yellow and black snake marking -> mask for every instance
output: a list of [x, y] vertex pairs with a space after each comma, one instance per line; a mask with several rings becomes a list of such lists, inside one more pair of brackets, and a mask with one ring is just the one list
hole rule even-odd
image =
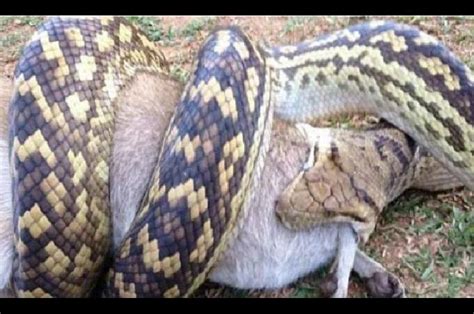
[[[17, 91], [11, 106], [11, 145], [15, 172], [14, 176], [16, 243], [17, 254], [14, 279], [16, 293], [21, 296], [83, 296], [91, 288], [106, 254], [109, 242], [108, 166], [114, 118], [113, 98], [129, 77], [139, 70], [162, 71], [162, 59], [145, 37], [123, 19], [53, 19], [45, 23], [25, 49], [17, 71]], [[171, 122], [150, 188], [135, 221], [115, 259], [109, 277], [106, 295], [112, 296], [175, 296], [187, 294], [200, 284], [229, 239], [252, 178], [252, 170], [260, 153], [260, 146], [270, 111], [269, 93], [263, 60], [247, 38], [239, 30], [230, 28], [215, 32], [207, 41], [200, 53], [193, 76]]]
[[213, 33], [200, 50], [192, 77], [185, 90], [164, 140], [164, 145], [148, 192], [134, 222], [114, 260], [107, 282], [106, 295], [110, 297], [146, 297], [159, 296], [172, 297], [189, 294], [204, 281], [209, 270], [225, 247], [238, 218], [244, 200], [249, 193], [248, 189], [270, 112], [269, 91], [267, 86], [265, 64], [246, 36], [237, 29], [229, 28]]
[[109, 247], [111, 233], [110, 222], [108, 172], [114, 126], [114, 109], [113, 102], [118, 92], [136, 71], [143, 70], [162, 72], [166, 69], [164, 58], [143, 33], [122, 18], [105, 18], [96, 19], [53, 18], [44, 23], [25, 47], [15, 73], [16, 81], [14, 95], [9, 111], [11, 160], [13, 172], [13, 198], [16, 254], [14, 264], [13, 282], [17, 295], [23, 297], [67, 297], [87, 295], [94, 285]]
[[391, 22], [371, 22], [350, 27], [344, 30], [293, 46], [266, 48], [268, 62], [276, 71], [275, 83], [278, 87], [275, 97], [275, 113], [281, 118], [299, 122], [350, 112], [367, 112], [381, 116], [411, 136], [427, 149], [468, 187], [474, 190], [474, 78], [469, 68], [444, 46], [432, 37], [412, 27]]
[[[233, 27], [217, 30], [205, 41], [196, 59], [194, 70], [170, 123], [151, 182], [135, 219], [119, 250], [115, 252], [112, 268], [108, 274], [105, 295], [115, 297], [187, 296], [201, 284], [246, 215], [241, 209], [248, 196], [251, 184], [258, 176], [258, 167], [265, 154], [265, 144], [273, 113], [273, 105], [281, 118], [302, 121], [348, 111], [367, 111], [381, 116], [406, 132], [436, 157], [470, 188], [474, 188], [474, 134], [473, 79], [470, 70], [437, 41], [413, 28], [388, 22], [363, 24], [293, 46], [270, 48], [256, 48], [244, 33]], [[120, 18], [52, 18], [44, 23], [23, 50], [15, 75], [16, 83], [9, 118], [16, 253], [13, 280], [17, 295], [23, 297], [53, 297], [86, 296], [95, 283], [110, 243], [109, 166], [115, 115], [114, 100], [130, 78], [140, 71], [168, 73], [164, 57], [139, 29]]]

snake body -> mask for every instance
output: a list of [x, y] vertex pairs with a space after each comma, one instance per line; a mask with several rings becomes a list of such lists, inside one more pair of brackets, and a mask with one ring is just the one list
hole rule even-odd
[[[112, 267], [107, 276], [105, 295], [114, 297], [188, 296], [201, 284], [244, 220], [248, 192], [258, 180], [268, 141], [274, 106], [276, 114], [285, 119], [303, 121], [347, 111], [366, 111], [380, 115], [413, 137], [470, 188], [474, 188], [474, 120], [472, 76], [468, 68], [437, 41], [414, 28], [387, 22], [364, 24], [293, 46], [258, 48], [237, 28], [225, 28], [213, 32], [200, 49], [190, 78], [167, 131], [156, 167], [136, 217], [120, 248], [114, 254]], [[101, 270], [110, 242], [110, 205], [108, 201], [108, 166], [114, 129], [114, 101], [118, 93], [137, 72], [168, 73], [164, 57], [138, 29], [122, 18], [54, 18], [45, 22], [25, 47], [15, 73], [16, 83], [9, 114], [16, 257], [14, 262], [13, 283], [18, 297], [67, 297], [88, 295]]]
[[14, 283], [17, 294], [22, 297], [59, 296], [67, 297], [87, 295], [97, 279], [110, 244], [110, 211], [108, 199], [108, 166], [111, 149], [114, 123], [113, 101], [119, 91], [136, 71], [142, 68], [151, 71], [164, 72], [165, 60], [159, 52], [138, 29], [122, 20], [110, 18], [92, 19], [67, 19], [53, 18], [44, 23], [25, 47], [16, 70], [15, 92], [10, 108], [10, 140], [13, 168], [13, 196], [16, 256], [14, 263]]
[[474, 88], [474, 78], [471, 70], [443, 45], [435, 39], [413, 27], [389, 22], [374, 21], [350, 27], [341, 31], [295, 45], [267, 49], [269, 66], [275, 70], [275, 113], [281, 118], [298, 122], [302, 122], [334, 116], [341, 113], [370, 113], [383, 118], [408, 134], [429, 151], [447, 168], [470, 188], [474, 188]]

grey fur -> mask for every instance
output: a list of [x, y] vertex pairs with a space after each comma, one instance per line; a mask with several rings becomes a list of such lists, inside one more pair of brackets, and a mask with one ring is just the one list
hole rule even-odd
[[[331, 262], [337, 255], [338, 271], [340, 277], [338, 289], [334, 296], [347, 296], [347, 281], [356, 254], [354, 243], [351, 239], [352, 230], [341, 224], [324, 225], [310, 231], [296, 232], [286, 229], [278, 220], [274, 212], [275, 202], [283, 189], [296, 175], [307, 159], [309, 147], [295, 127], [276, 120], [273, 127], [271, 143], [263, 171], [261, 189], [254, 192], [247, 204], [251, 204], [248, 216], [243, 223], [238, 235], [210, 274], [209, 279], [213, 281], [237, 288], [252, 289], [256, 288], [271, 289], [284, 287], [301, 277]], [[174, 81], [146, 74], [142, 74], [126, 89], [121, 93], [117, 104], [120, 109], [115, 137], [111, 170], [111, 197], [113, 217], [114, 247], [117, 247], [133, 219], [151, 173], [152, 166], [158, 156], [163, 134], [170, 118], [175, 104], [181, 92], [181, 86]], [[11, 202], [0, 202], [0, 283], [8, 294], [7, 284], [10, 278], [12, 258], [12, 213]], [[1, 200], [11, 200], [9, 170], [0, 168], [0, 186]], [[6, 132], [2, 132], [0, 140], [0, 165], [8, 165], [7, 160]], [[380, 270], [381, 266], [373, 261], [373, 268], [369, 257], [364, 265], [359, 267], [365, 274], [376, 271], [370, 268]], [[1, 116], [0, 125], [6, 125], [6, 116]], [[9, 94], [11, 90], [3, 88], [0, 93]]]

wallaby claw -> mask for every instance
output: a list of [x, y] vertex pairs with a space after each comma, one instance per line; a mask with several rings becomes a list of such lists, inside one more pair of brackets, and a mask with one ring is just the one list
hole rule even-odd
[[367, 285], [370, 296], [377, 298], [405, 298], [405, 290], [403, 285], [400, 280], [396, 276], [389, 272], [377, 272], [371, 277], [365, 280]]

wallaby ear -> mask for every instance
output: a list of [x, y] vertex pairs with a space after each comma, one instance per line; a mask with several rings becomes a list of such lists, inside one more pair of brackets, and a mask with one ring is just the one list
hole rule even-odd
[[313, 133], [315, 128], [310, 125], [306, 123], [296, 123], [295, 126], [298, 131], [308, 142], [311, 137], [312, 132]]
[[317, 137], [313, 135], [315, 134], [315, 128], [310, 125], [306, 123], [297, 123], [295, 126], [297, 130], [303, 138], [309, 147], [310, 151], [308, 158], [303, 167], [304, 170], [308, 170], [313, 167], [314, 163], [314, 151], [315, 145], [317, 141]]
[[298, 123], [294, 125], [298, 131], [310, 147], [314, 147], [317, 143], [319, 149], [325, 148], [330, 146], [330, 144], [333, 139], [334, 135], [333, 131], [329, 128], [322, 128], [314, 127], [309, 124], [305, 123]]

